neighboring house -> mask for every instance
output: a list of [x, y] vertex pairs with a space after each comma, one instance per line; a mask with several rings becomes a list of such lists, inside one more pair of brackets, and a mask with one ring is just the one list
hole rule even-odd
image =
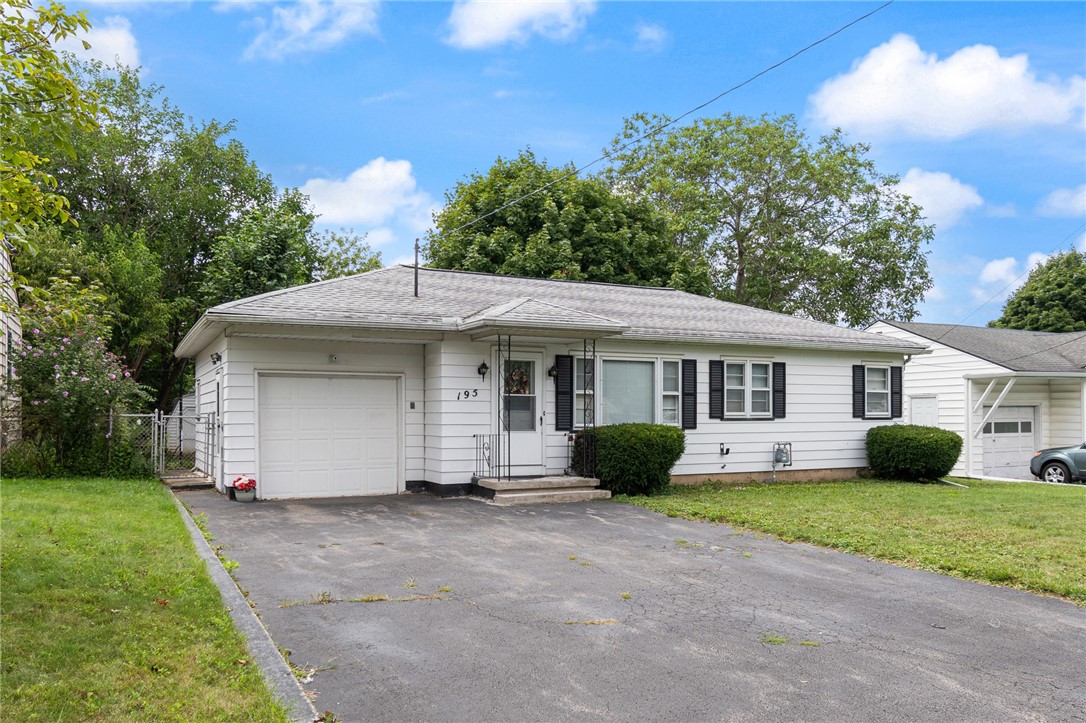
[[952, 325], [878, 321], [868, 331], [899, 340], [924, 344], [931, 353], [911, 360], [904, 370], [904, 414], [911, 423], [941, 427], [962, 435], [963, 453], [953, 473], [966, 476], [1032, 479], [1028, 466], [1035, 450], [1082, 443], [1086, 435], [1086, 332], [1050, 333]]
[[[672, 424], [686, 429], [686, 451], [673, 471], [677, 482], [722, 478], [845, 477], [866, 466], [865, 435], [868, 429], [901, 416], [901, 369], [906, 356], [924, 351], [917, 344], [661, 288], [535, 279], [419, 268], [398, 266], [256, 296], [210, 308], [180, 343], [175, 355], [195, 359], [198, 409], [215, 415], [220, 432], [215, 444], [197, 452], [197, 464], [223, 488], [238, 475], [255, 473], [261, 498], [395, 493], [424, 486], [444, 494], [468, 490], [474, 476], [562, 474], [570, 467], [570, 434], [580, 427], [633, 421]], [[790, 469], [773, 464], [776, 443], [791, 443]]]
[[18, 311], [18, 302], [13, 282], [11, 262], [6, 242], [0, 241], [0, 400], [0, 408], [10, 405], [15, 401], [7, 396], [7, 384], [11, 378], [15, 360], [15, 346], [21, 339], [21, 327]]

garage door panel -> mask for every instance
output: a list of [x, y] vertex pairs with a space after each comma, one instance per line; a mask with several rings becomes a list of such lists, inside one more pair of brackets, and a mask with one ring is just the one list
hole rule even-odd
[[347, 438], [345, 439], [337, 439], [333, 441], [334, 460], [337, 465], [354, 463], [355, 465], [360, 467], [363, 459], [362, 443], [357, 438]]
[[397, 380], [388, 378], [261, 376], [260, 381], [259, 438], [261, 473], [261, 497], [313, 497], [396, 493], [398, 489], [402, 451]]
[[983, 446], [983, 471], [985, 475], [1015, 479], [1030, 479], [1029, 462], [1035, 450], [1036, 444], [1034, 431], [1036, 411], [1035, 407], [1010, 406], [997, 408], [995, 412], [982, 430]]
[[364, 427], [364, 413], [362, 409], [357, 407], [352, 408], [344, 407], [340, 407], [332, 410], [331, 418], [333, 427], [339, 433], [345, 432], [356, 433]]

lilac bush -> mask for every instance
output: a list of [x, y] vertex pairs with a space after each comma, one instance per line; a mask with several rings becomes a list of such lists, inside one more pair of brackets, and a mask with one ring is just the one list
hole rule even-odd
[[45, 301], [36, 302], [22, 309], [23, 339], [16, 344], [12, 391], [20, 398], [22, 407], [22, 443], [34, 447], [47, 466], [70, 471], [77, 462], [84, 467], [103, 466], [105, 461], [92, 459], [104, 456], [106, 430], [103, 426], [111, 408], [120, 411], [128, 409], [146, 398], [121, 360], [107, 349], [108, 326], [103, 319], [90, 312], [98, 309], [94, 298], [81, 291], [73, 295], [74, 286], [68, 284], [59, 286]]

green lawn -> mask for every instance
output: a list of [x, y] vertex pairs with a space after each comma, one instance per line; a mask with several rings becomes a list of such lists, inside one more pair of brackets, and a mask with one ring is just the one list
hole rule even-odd
[[4, 720], [286, 720], [286, 713], [267, 689], [221, 601], [166, 490], [156, 480], [7, 480], [2, 483], [2, 558], [0, 612], [2, 622], [0, 704]]
[[647, 498], [619, 496], [615, 499], [649, 508], [673, 517], [720, 522], [771, 533], [787, 541], [804, 541], [874, 558], [969, 579], [1062, 596], [1086, 606], [1086, 488], [1076, 485], [1063, 486], [959, 480], [967, 489], [938, 484], [853, 480], [834, 482], [796, 483], [711, 483], [693, 486], [672, 486], [662, 495]]

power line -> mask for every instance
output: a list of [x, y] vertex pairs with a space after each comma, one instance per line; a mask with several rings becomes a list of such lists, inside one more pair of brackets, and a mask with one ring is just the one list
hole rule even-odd
[[[619, 147], [616, 152], [620, 152], [654, 135], [696, 112], [703, 109], [811, 50], [892, 5], [897, 0], [889, 0], [876, 8], [858, 17], [774, 64], [767, 67], [743, 81], [731, 87], [712, 98], [668, 121], [649, 130], [642, 135]], [[582, 166], [573, 169], [560, 177], [502, 205], [455, 228], [443, 235], [454, 234], [506, 209], [511, 207], [553, 186], [579, 174], [583, 171], [611, 157], [612, 153], [606, 152], [603, 155]]]
[[[1027, 267], [1023, 272], [1002, 287], [985, 301], [958, 322], [952, 325], [942, 334], [932, 341], [939, 342], [955, 329], [959, 327], [965, 326], [964, 322], [1003, 294], [1025, 276], [1031, 272], [1032, 268]], [[1061, 240], [1059, 244], [1048, 253], [1050, 257], [1064, 248], [1069, 240], [1086, 228], [1086, 222], [1084, 222]], [[1054, 349], [1077, 340], [1072, 339], [1049, 348]], [[1033, 354], [1017, 357], [1013, 359], [1003, 360], [1008, 362], [1027, 357]]]

